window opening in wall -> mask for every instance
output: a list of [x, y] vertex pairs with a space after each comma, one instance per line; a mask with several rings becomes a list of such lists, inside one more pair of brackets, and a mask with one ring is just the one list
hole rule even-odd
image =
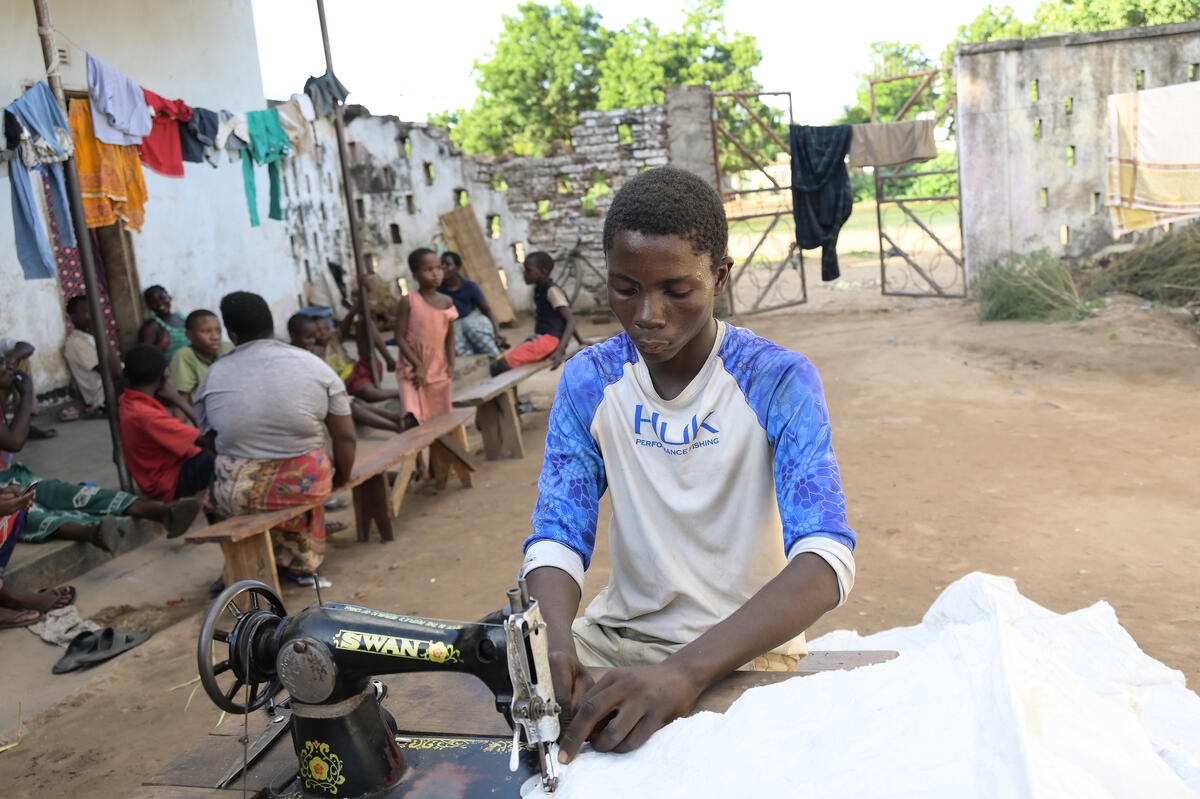
[[1060, 243], [1065, 246], [1070, 243], [1070, 231], [1069, 226], [1064, 224], [1060, 229]]
[[334, 191], [334, 186], [332, 173], [327, 173], [326, 176], [328, 189], [330, 192]]
[[470, 206], [470, 199], [467, 190], [459, 188], [455, 190], [454, 195], [456, 204], [460, 206]]
[[1094, 192], [1091, 194], [1090, 209], [1090, 213], [1094, 215], [1100, 212], [1101, 206], [1101, 196], [1100, 192]]
[[1066, 115], [1071, 115], [1073, 112], [1073, 97], [1067, 96], [1064, 101], [1064, 109]]
[[313, 241], [313, 246], [314, 250], [319, 250], [318, 237], [318, 233], [314, 232], [312, 237]]
[[365, 206], [363, 198], [355, 198], [355, 207], [357, 215], [360, 220], [365, 216]]
[[509, 186], [503, 174], [499, 173], [495, 173], [492, 178], [492, 188], [496, 191], [508, 191]]
[[628, 123], [620, 123], [617, 126], [619, 144], [624, 145], [628, 145], [633, 143], [633, 135], [632, 126]]
[[1145, 70], [1141, 68], [1135, 70], [1135, 87], [1137, 90], [1141, 90], [1145, 88]]
[[1068, 145], [1066, 149], [1066, 157], [1067, 165], [1073, 167], [1076, 163], [1076, 147], [1073, 145]]
[[428, 162], [423, 162], [423, 169], [426, 185], [432, 186], [434, 183], [434, 167], [432, 163]]
[[499, 278], [503, 288], [506, 292], [508, 289], [508, 278], [507, 274], [504, 269], [498, 268]]
[[537, 207], [537, 213], [540, 220], [544, 221], [548, 221], [550, 217], [551, 202], [548, 199], [538, 200]]
[[282, 185], [283, 193], [284, 197], [290, 197], [290, 190], [288, 178], [285, 173], [282, 177]]
[[306, 174], [305, 177], [305, 182], [306, 192], [311, 193], [312, 189], [310, 176]]
[[399, 152], [401, 157], [407, 159], [411, 157], [411, 144], [407, 136], [399, 136], [397, 139]]
[[1041, 208], [1048, 208], [1048, 187], [1042, 187], [1039, 192], [1039, 200]]
[[1037, 101], [1039, 98], [1039, 80], [1034, 78], [1031, 82], [1031, 86], [1030, 91], [1032, 101]]
[[1188, 81], [1193, 81], [1200, 77], [1200, 63], [1192, 63], [1188, 65], [1187, 77]]
[[604, 172], [598, 171], [593, 174], [593, 181], [591, 186], [583, 197], [581, 202], [583, 213], [587, 216], [595, 216], [597, 213], [595, 204], [597, 199], [611, 193], [611, 190], [607, 182], [607, 177]]
[[323, 203], [319, 207], [321, 216], [323, 222], [327, 221], [327, 215], [326, 208]]
[[526, 255], [524, 243], [520, 242], [517, 242], [512, 245], [512, 251], [514, 259], [517, 263], [523, 263]]
[[307, 282], [312, 283], [312, 276], [310, 264], [309, 260], [305, 259], [303, 262], [304, 266], [304, 270], [306, 277]]
[[407, 194], [405, 197], [406, 207], [407, 213], [414, 216], [416, 213], [415, 197], [411, 194]]
[[1036, 140], [1040, 140], [1042, 133], [1042, 120], [1038, 118], [1034, 120], [1033, 129], [1033, 138]]
[[395, 185], [395, 173], [392, 167], [385, 165], [382, 169], [385, 187], [389, 190], [393, 189]]
[[404, 277], [400, 277], [396, 279], [396, 283], [401, 296], [407, 296], [408, 292], [408, 286], [407, 281]]
[[488, 215], [486, 218], [486, 226], [490, 238], [495, 240], [501, 238], [501, 223], [499, 215]]
[[377, 274], [379, 266], [379, 258], [377, 254], [373, 253], [367, 253], [364, 258], [366, 271], [370, 274]]
[[400, 226], [395, 223], [391, 223], [389, 227], [391, 240], [393, 244], [401, 244], [402, 240]]
[[348, 156], [351, 163], [353, 164], [358, 162], [358, 146], [356, 142], [350, 142], [347, 144], [348, 152]]
[[558, 175], [556, 179], [556, 188], [558, 193], [566, 195], [573, 193], [573, 187], [570, 178], [565, 175]]

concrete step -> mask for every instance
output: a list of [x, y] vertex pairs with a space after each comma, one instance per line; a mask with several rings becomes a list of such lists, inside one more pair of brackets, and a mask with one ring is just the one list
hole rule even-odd
[[123, 527], [124, 532], [118, 552], [112, 556], [92, 544], [83, 542], [51, 540], [44, 543], [18, 543], [4, 576], [6, 586], [16, 591], [34, 591], [67, 583], [121, 555], [165, 535], [164, 527], [155, 522], [126, 518]]

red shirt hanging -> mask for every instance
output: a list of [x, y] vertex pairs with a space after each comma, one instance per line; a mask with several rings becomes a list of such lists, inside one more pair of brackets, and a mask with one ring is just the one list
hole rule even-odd
[[154, 116], [152, 129], [139, 146], [140, 157], [146, 167], [160, 174], [171, 177], [182, 177], [184, 173], [178, 122], [189, 122], [192, 116], [192, 109], [181, 100], [167, 100], [147, 89], [143, 88], [144, 97]]

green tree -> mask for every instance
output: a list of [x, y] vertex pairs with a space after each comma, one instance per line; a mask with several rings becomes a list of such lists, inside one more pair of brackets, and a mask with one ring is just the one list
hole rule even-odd
[[[925, 54], [919, 45], [899, 42], [873, 42], [871, 46], [872, 55], [868, 72], [859, 74], [860, 84], [856, 94], [856, 105], [844, 107], [844, 115], [833, 124], [853, 124], [872, 120], [871, 109], [875, 110], [875, 119], [882, 122], [892, 121], [923, 81], [920, 77], [874, 84], [874, 105], [872, 106], [872, 81], [936, 69], [936, 64]], [[906, 120], [916, 118], [918, 111], [934, 110], [939, 94], [926, 89], [905, 115]]]
[[1017, 17], [1016, 12], [1009, 6], [996, 7], [989, 4], [968, 24], [960, 25], [955, 38], [942, 53], [942, 66], [954, 67], [955, 48], [960, 44], [975, 43], [1011, 39], [1023, 39], [1038, 35], [1042, 31], [1038, 25], [1022, 23]]
[[1035, 23], [1044, 33], [1065, 32], [1089, 32], [1130, 27], [1141, 27], [1195, 20], [1200, 17], [1200, 0], [1044, 0], [1035, 11]]
[[522, 155], [545, 153], [557, 141], [565, 139], [583, 110], [595, 109], [598, 95], [597, 65], [610, 44], [611, 34], [602, 27], [600, 15], [588, 4], [581, 8], [565, 0], [551, 8], [530, 1], [519, 6], [517, 16], [504, 16], [504, 27], [490, 60], [475, 62], [479, 95], [471, 109], [460, 113], [458, 123], [452, 130], [452, 141], [470, 153], [510, 152]]

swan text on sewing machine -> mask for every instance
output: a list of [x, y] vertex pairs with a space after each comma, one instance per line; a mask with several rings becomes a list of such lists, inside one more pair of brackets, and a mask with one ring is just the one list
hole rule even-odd
[[459, 649], [442, 641], [414, 639], [342, 629], [333, 636], [334, 645], [339, 649], [353, 651], [369, 652], [401, 658], [430, 661], [436, 663], [456, 663], [460, 661], [462, 653]]

